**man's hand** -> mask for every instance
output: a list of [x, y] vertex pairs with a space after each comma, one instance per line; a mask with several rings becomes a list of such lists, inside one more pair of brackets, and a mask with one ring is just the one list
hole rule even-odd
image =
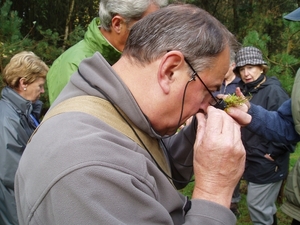
[[196, 199], [203, 199], [215, 202], [229, 208], [230, 206], [233, 190], [240, 179], [244, 171], [245, 159], [245, 150], [241, 140], [240, 125], [223, 111], [214, 108], [210, 106], [207, 111], [207, 118], [202, 114], [198, 113], [197, 116], [198, 123], [197, 134], [194, 146], [194, 162], [195, 184], [194, 192], [192, 197]]

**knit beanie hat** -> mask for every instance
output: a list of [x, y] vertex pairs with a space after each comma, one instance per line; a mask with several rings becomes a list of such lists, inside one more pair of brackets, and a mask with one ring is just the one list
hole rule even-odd
[[236, 68], [241, 67], [247, 65], [267, 65], [267, 63], [263, 60], [262, 53], [260, 50], [254, 47], [242, 47], [237, 53], [235, 59], [236, 64]]

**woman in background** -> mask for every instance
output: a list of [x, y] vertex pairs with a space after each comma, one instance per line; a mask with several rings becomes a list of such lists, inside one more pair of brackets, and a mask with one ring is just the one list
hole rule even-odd
[[6, 86], [2, 89], [0, 103], [0, 224], [5, 225], [18, 224], [17, 214], [14, 195], [14, 180], [16, 171], [22, 154], [31, 135], [39, 123], [39, 119], [42, 107], [42, 103], [39, 99], [41, 94], [44, 93], [44, 84], [46, 79], [46, 75], [49, 69], [47, 65], [37, 56], [33, 52], [23, 51], [12, 57], [10, 61], [4, 69], [2, 75], [3, 81]]
[[[247, 203], [250, 216], [254, 225], [263, 225], [277, 224], [276, 212], [277, 210], [275, 203], [283, 181], [287, 177], [289, 162], [289, 154], [294, 151], [294, 145], [272, 142], [260, 136], [256, 132], [252, 132], [246, 128], [242, 128], [242, 139], [246, 152], [246, 164], [243, 178], [248, 182], [247, 191]], [[276, 111], [283, 102], [290, 98], [289, 97], [276, 77], [266, 77], [267, 64], [263, 59], [261, 51], [254, 47], [244, 47], [239, 50], [236, 55], [236, 65], [235, 72], [242, 78], [238, 85], [241, 89], [244, 95], [251, 98], [250, 102], [259, 105], [268, 110], [272, 111]]]

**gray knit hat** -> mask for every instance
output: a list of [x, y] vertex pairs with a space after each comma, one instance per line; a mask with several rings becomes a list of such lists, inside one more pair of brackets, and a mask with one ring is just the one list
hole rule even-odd
[[236, 68], [241, 67], [247, 65], [267, 65], [267, 63], [263, 60], [262, 53], [260, 50], [254, 47], [242, 47], [237, 53], [235, 59], [236, 64]]

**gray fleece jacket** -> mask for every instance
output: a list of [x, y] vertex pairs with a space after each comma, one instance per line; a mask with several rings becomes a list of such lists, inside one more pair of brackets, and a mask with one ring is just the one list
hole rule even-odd
[[[236, 219], [229, 209], [215, 203], [203, 200], [194, 200], [190, 201], [176, 190], [166, 177], [158, 168], [146, 151], [130, 139], [97, 118], [81, 112], [69, 112], [54, 116], [43, 123], [28, 144], [20, 162], [16, 177], [15, 188], [18, 216], [20, 224], [42, 225], [91, 224], [135, 224], [139, 225], [152, 224], [201, 224], [206, 225], [235, 224]], [[127, 87], [100, 54], [96, 53], [93, 57], [83, 60], [79, 67], [79, 72], [74, 73], [70, 81], [54, 103], [52, 107], [64, 100], [78, 95], [90, 95], [103, 98], [103, 94], [91, 86], [97, 86], [111, 98], [135, 125], [152, 137], [162, 138], [152, 130], [147, 119], [140, 109]], [[184, 167], [180, 164], [192, 165], [193, 151], [193, 145], [195, 137], [195, 126], [188, 126], [180, 133], [164, 140], [165, 152], [169, 160], [173, 178], [177, 180], [183, 180], [190, 179], [192, 175], [192, 166]], [[180, 182], [175, 182], [177, 187], [182, 187]]]

